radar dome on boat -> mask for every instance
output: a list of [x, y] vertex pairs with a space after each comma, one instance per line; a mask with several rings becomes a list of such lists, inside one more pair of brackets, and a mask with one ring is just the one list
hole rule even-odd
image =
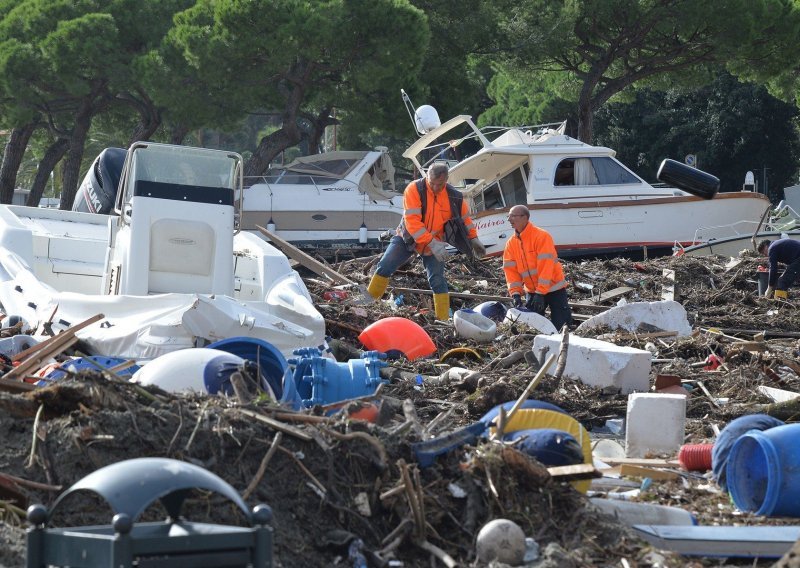
[[435, 108], [429, 105], [422, 105], [416, 109], [414, 115], [415, 125], [419, 134], [424, 134], [440, 126], [441, 122], [438, 113]]

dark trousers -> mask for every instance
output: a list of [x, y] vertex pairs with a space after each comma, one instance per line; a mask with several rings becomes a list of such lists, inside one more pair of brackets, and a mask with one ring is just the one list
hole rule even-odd
[[568, 302], [567, 288], [563, 288], [545, 295], [544, 294], [545, 308], [540, 314], [544, 317], [546, 308], [550, 307], [550, 319], [556, 329], [560, 332], [564, 324], [570, 325], [572, 321], [571, 309]]
[[795, 282], [800, 274], [800, 259], [798, 259], [787, 266], [787, 267], [783, 273], [778, 279], [776, 289], [783, 290], [788, 290]]

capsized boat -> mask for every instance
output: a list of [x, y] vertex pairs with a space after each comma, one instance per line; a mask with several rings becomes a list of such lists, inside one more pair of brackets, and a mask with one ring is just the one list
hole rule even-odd
[[[712, 193], [708, 187], [696, 187], [691, 182], [681, 188], [652, 186], [615, 158], [614, 149], [586, 144], [565, 134], [566, 122], [524, 127], [477, 127], [469, 115], [460, 115], [440, 125], [435, 109], [425, 105], [416, 110], [415, 123], [422, 136], [403, 153], [419, 171], [425, 171], [435, 161], [447, 161], [450, 166], [450, 183], [463, 192], [470, 205], [479, 236], [489, 255], [500, 255], [513, 230], [506, 217], [513, 205], [528, 205], [533, 223], [551, 232], [561, 257], [646, 251], [651, 255], [671, 253], [676, 242], [684, 247], [697, 244], [696, 229], [707, 226], [725, 226], [742, 220], [758, 222], [770, 203], [765, 196], [748, 191], [718, 194], [711, 200], [695, 196], [701, 192]], [[676, 178], [690, 179], [707, 174], [672, 161], [673, 167], [685, 168]]]
[[[56, 333], [102, 312], [104, 320], [77, 333], [94, 353], [146, 360], [182, 348], [199, 346], [233, 336], [255, 337], [269, 342], [287, 356], [299, 347], [318, 347], [324, 343], [324, 319], [314, 306], [305, 286], [284, 255], [258, 236], [238, 230], [233, 199], [242, 186], [242, 157], [225, 151], [142, 142], [134, 144], [125, 154], [117, 192], [102, 171], [93, 167], [86, 177], [105, 180], [105, 189], [117, 197], [109, 214], [1, 205], [0, 210], [0, 302], [5, 313], [21, 316], [42, 335], [45, 321]], [[103, 187], [84, 179], [81, 189]], [[84, 193], [84, 202], [91, 202], [94, 196]]]

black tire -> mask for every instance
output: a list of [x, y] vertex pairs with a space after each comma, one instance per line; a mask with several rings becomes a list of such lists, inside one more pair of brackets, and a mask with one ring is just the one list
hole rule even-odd
[[718, 191], [720, 186], [720, 180], [715, 176], [671, 159], [664, 159], [659, 168], [657, 175], [658, 180], [676, 187], [704, 199], [712, 199]]

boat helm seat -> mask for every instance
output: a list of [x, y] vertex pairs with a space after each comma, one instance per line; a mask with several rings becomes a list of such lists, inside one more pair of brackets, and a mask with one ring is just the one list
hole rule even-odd
[[217, 294], [233, 296], [233, 207], [227, 204], [196, 202], [146, 196], [134, 196], [130, 203], [130, 223], [122, 228], [117, 236], [117, 245], [121, 267], [121, 278], [119, 293], [133, 295], [172, 293]]

